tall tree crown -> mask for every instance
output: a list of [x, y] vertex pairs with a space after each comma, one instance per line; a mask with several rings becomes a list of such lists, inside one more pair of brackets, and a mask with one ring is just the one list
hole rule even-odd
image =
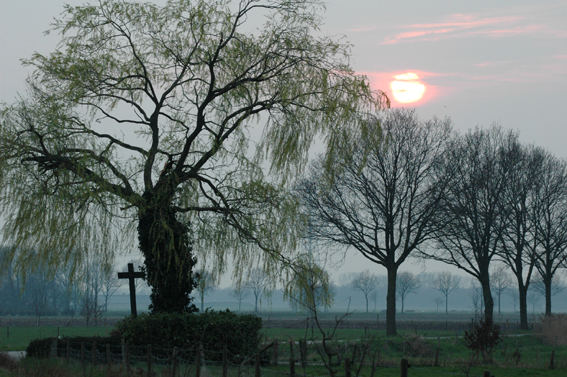
[[[4, 230], [5, 239], [22, 249], [37, 248], [51, 262], [81, 259], [82, 253], [108, 247], [117, 239], [132, 244], [131, 231], [138, 215], [149, 208], [163, 205], [189, 224], [195, 234], [196, 250], [234, 250], [237, 258], [250, 261], [250, 241], [276, 256], [294, 247], [294, 227], [282, 225], [292, 218], [296, 202], [283, 194], [279, 185], [303, 166], [315, 135], [325, 135], [329, 155], [347, 149], [345, 134], [362, 126], [360, 114], [379, 105], [380, 99], [370, 91], [365, 78], [355, 74], [348, 66], [348, 45], [317, 35], [319, 3], [307, 0], [239, 1], [170, 0], [162, 7], [148, 3], [102, 0], [96, 5], [68, 6], [51, 29], [62, 37], [57, 49], [49, 55], [35, 54], [25, 62], [35, 69], [29, 80], [28, 93], [10, 106], [0, 108], [0, 209], [8, 217]], [[262, 27], [250, 32], [249, 18], [263, 14], [267, 18]], [[267, 175], [265, 165], [278, 174]]]

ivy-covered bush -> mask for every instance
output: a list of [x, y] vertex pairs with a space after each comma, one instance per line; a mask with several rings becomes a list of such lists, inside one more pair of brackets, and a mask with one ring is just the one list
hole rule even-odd
[[225, 344], [229, 356], [235, 363], [257, 352], [260, 337], [259, 332], [262, 326], [261, 318], [253, 315], [238, 315], [228, 311], [207, 311], [199, 314], [195, 313], [166, 313], [144, 314], [140, 315], [136, 318], [129, 317], [117, 323], [117, 331], [129, 345], [142, 346], [150, 344], [156, 352], [177, 347], [189, 358], [195, 354], [201, 343], [207, 360], [222, 360], [222, 355]]

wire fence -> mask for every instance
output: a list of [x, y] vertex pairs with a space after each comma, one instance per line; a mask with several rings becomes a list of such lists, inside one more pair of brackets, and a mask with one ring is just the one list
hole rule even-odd
[[[308, 374], [314, 376], [329, 376], [329, 367], [335, 371], [335, 375], [348, 377], [360, 375], [374, 377], [378, 367], [399, 367], [401, 377], [408, 374], [408, 355], [415, 366], [461, 366], [471, 368], [470, 360], [445, 360], [438, 347], [420, 356], [412, 356], [411, 344], [402, 344], [402, 358], [388, 359], [383, 357], [385, 346], [376, 349], [367, 341], [333, 343], [326, 354], [321, 342], [289, 339], [284, 341], [275, 339], [262, 343], [256, 352], [248, 354], [230, 353], [225, 345], [219, 350], [204, 349], [203, 344], [195, 344], [192, 348], [163, 347], [152, 345], [133, 345], [123, 342], [116, 344], [100, 344], [95, 341], [75, 341], [71, 339], [54, 339], [48, 356], [79, 365], [83, 377], [91, 377], [94, 369], [99, 371], [94, 375], [112, 377], [120, 376], [189, 377], [253, 377], [289, 376], [294, 377]], [[553, 368], [567, 368], [567, 361], [556, 357], [554, 350], [550, 355], [544, 353], [526, 367]], [[506, 365], [512, 367], [518, 367], [519, 355], [503, 350], [499, 352], [509, 353]]]
[[[249, 354], [231, 354], [225, 345], [221, 351], [204, 349], [202, 343], [188, 349], [173, 347], [161, 347], [153, 345], [129, 345], [122, 340], [121, 344], [98, 344], [94, 341], [90, 342], [78, 342], [66, 339], [54, 339], [50, 349], [49, 356], [80, 364], [84, 377], [89, 376], [89, 370], [94, 367], [103, 371], [103, 375], [108, 376], [122, 375], [129, 376], [200, 377], [240, 377], [249, 376], [260, 377], [304, 375], [307, 369], [318, 371], [321, 376], [327, 375], [325, 364], [321, 356], [321, 344], [302, 339], [298, 341], [291, 339], [284, 341], [273, 340], [262, 344], [256, 352]], [[328, 360], [333, 369], [340, 369], [344, 376], [358, 375], [363, 364], [372, 370], [372, 376], [377, 365], [376, 357], [370, 358], [363, 346], [350, 343], [338, 345], [334, 358]]]

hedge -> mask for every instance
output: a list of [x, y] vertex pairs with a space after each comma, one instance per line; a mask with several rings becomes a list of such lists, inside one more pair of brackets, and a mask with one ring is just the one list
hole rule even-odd
[[150, 344], [156, 349], [169, 349], [176, 347], [193, 356], [201, 343], [207, 360], [222, 360], [222, 353], [225, 346], [232, 361], [238, 362], [255, 353], [258, 349], [260, 338], [259, 332], [262, 326], [261, 318], [253, 315], [238, 315], [229, 311], [208, 311], [201, 313], [189, 313], [185, 314], [173, 313], [142, 314], [135, 318], [129, 317], [117, 323], [117, 331], [125, 340], [127, 344], [142, 346]]

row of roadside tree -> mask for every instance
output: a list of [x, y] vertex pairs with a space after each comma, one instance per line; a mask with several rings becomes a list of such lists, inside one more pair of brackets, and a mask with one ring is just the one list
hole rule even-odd
[[527, 291], [536, 271], [545, 287], [546, 315], [551, 313], [552, 282], [559, 268], [564, 267], [567, 256], [567, 171], [565, 162], [542, 148], [521, 143], [517, 133], [497, 127], [473, 129], [461, 134], [453, 131], [449, 120], [434, 119], [424, 122], [419, 120], [412, 110], [390, 110], [376, 122], [375, 129], [358, 140], [360, 147], [354, 154], [337, 160], [332, 170], [322, 168], [323, 160], [315, 161], [305, 178], [297, 186], [297, 194], [309, 219], [307, 234], [310, 239], [322, 243], [329, 243], [355, 249], [372, 262], [385, 268], [387, 272], [387, 334], [396, 334], [396, 289], [398, 269], [411, 256], [420, 256], [447, 263], [478, 280], [482, 291], [485, 320], [492, 322], [494, 307], [491, 285], [490, 269], [497, 260], [505, 263], [517, 281], [522, 329], [527, 327]]

